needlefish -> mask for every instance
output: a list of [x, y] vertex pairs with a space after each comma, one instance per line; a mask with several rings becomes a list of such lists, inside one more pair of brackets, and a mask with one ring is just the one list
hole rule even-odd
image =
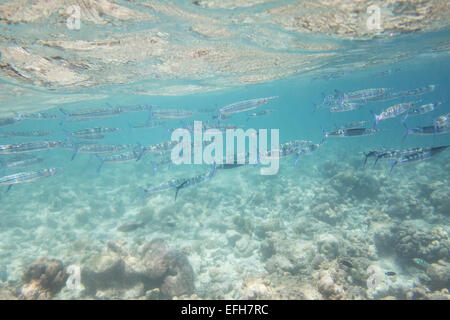
[[449, 125], [450, 113], [447, 113], [449, 114], [439, 116], [439, 117], [433, 120], [433, 124], [436, 128], [445, 127]]
[[138, 161], [145, 155], [150, 152], [155, 153], [166, 152], [171, 150], [175, 146], [179, 143], [178, 141], [174, 141], [170, 141], [164, 142], [152, 145], [145, 147], [139, 144], [137, 149], [138, 151], [138, 156], [136, 160], [137, 161]]
[[371, 88], [369, 89], [364, 89], [350, 92], [342, 93], [343, 99], [345, 101], [365, 100], [375, 98], [382, 95], [386, 94], [389, 91], [393, 89], [391, 88]]
[[[132, 126], [133, 129], [148, 128], [154, 128], [163, 126], [167, 123], [164, 121], [147, 121], [146, 123], [139, 125]], [[130, 126], [131, 128], [131, 125]]]
[[18, 155], [11, 158], [9, 158], [1, 162], [2, 170], [3, 174], [4, 174], [6, 170], [10, 169], [14, 170], [15, 169], [19, 169], [33, 165], [40, 163], [44, 160], [43, 159], [30, 155], [25, 156], [25, 154], [21, 155]]
[[23, 132], [18, 131], [0, 132], [0, 138], [20, 137], [42, 137], [52, 135], [52, 132], [50, 131], [41, 131], [35, 130], [37, 131], [21, 131]]
[[400, 158], [396, 159], [392, 159], [390, 160], [391, 164], [391, 168], [390, 172], [393, 172], [392, 171], [396, 165], [402, 165], [425, 160], [429, 159], [434, 156], [441, 153], [450, 147], [450, 145], [446, 145], [448, 146], [430, 147], [426, 147], [424, 148], [420, 151], [415, 153], [403, 155]]
[[262, 106], [266, 104], [271, 100], [278, 98], [278, 96], [273, 96], [271, 97], [254, 99], [236, 102], [225, 106], [219, 109], [218, 117], [219, 121], [221, 119], [221, 115], [225, 114], [226, 115], [243, 112], [252, 110]]
[[373, 129], [374, 128], [375, 129], [379, 122], [379, 121], [397, 117], [398, 116], [406, 112], [416, 104], [418, 102], [405, 102], [407, 103], [402, 103], [394, 105], [384, 110], [379, 114], [378, 115], [371, 111], [374, 117], [375, 121]]
[[437, 103], [431, 103], [422, 105], [418, 107], [413, 108], [408, 110], [407, 115], [409, 116], [413, 116], [422, 115], [433, 111], [437, 109], [441, 104], [440, 102], [435, 102]]
[[330, 112], [345, 112], [359, 109], [365, 105], [364, 103], [346, 102], [344, 102], [344, 103], [336, 105], [330, 107]]
[[433, 125], [420, 127], [412, 128], [408, 128], [405, 121], [406, 117], [402, 118], [402, 123], [405, 129], [405, 133], [403, 137], [403, 141], [409, 134], [418, 135], [435, 135], [449, 133], [450, 131], [450, 124], [448, 124], [444, 126], [439, 126]]
[[10, 154], [30, 152], [40, 151], [52, 149], [59, 147], [60, 143], [61, 142], [53, 141], [43, 141], [39, 142], [33, 142], [17, 144], [1, 145], [0, 146], [0, 154]]
[[33, 182], [41, 179], [53, 176], [56, 174], [61, 172], [64, 168], [49, 168], [41, 170], [34, 171], [22, 172], [13, 174], [6, 176], [0, 177], [0, 185], [4, 185], [8, 186], [7, 193], [14, 184]]
[[[243, 154], [235, 155], [231, 161], [227, 161], [229, 158], [225, 158], [222, 164], [217, 165], [217, 169], [225, 170], [232, 169], [250, 164], [250, 160], [251, 160], [249, 151], [248, 153]], [[253, 159], [256, 160], [253, 164], [257, 164], [258, 159]]]
[[95, 119], [108, 117], [117, 116], [123, 112], [121, 108], [117, 107], [113, 108], [109, 107], [108, 108], [94, 109], [85, 110], [74, 112], [68, 111], [61, 108], [59, 110], [63, 113], [64, 117], [60, 124], [67, 120]]
[[99, 167], [97, 168], [97, 172], [101, 172], [100, 171], [104, 163], [120, 163], [129, 162], [135, 160], [136, 160], [139, 155], [140, 154], [135, 151], [132, 151], [128, 152], [117, 154], [108, 155], [103, 157], [96, 153], [96, 157], [99, 159], [100, 163]]
[[428, 93], [435, 91], [436, 85], [428, 85], [426, 86], [414, 89], [402, 91], [399, 92], [398, 95], [403, 97], [410, 96], [422, 95]]
[[74, 153], [71, 159], [72, 161], [78, 153], [93, 154], [100, 154], [117, 152], [125, 150], [130, 148], [132, 146], [130, 145], [118, 145], [96, 144], [84, 144], [80, 145], [78, 144], [74, 144]]
[[88, 139], [100, 139], [104, 138], [104, 134], [108, 133], [112, 133], [117, 131], [120, 129], [116, 128], [94, 127], [96, 128], [89, 128], [76, 131], [71, 133], [70, 135], [77, 138]]
[[374, 168], [379, 159], [391, 159], [400, 158], [403, 156], [410, 155], [419, 152], [423, 151], [423, 147], [415, 147], [417, 148], [402, 149], [404, 150], [388, 149], [374, 150], [363, 154], [365, 155], [364, 164], [365, 165], [369, 157], [375, 157], [375, 160], [373, 166]]
[[215, 163], [210, 172], [200, 174], [191, 178], [185, 179], [187, 178], [172, 179], [160, 185], [152, 188], [143, 189], [143, 196], [145, 196], [153, 193], [167, 190], [175, 188], [175, 201], [177, 197], [180, 190], [197, 184], [211, 179], [214, 177], [217, 169]]
[[0, 118], [0, 127], [5, 126], [12, 125], [18, 123], [22, 120], [21, 118], [16, 116], [17, 117]]
[[[274, 112], [276, 110], [270, 109], [266, 109], [268, 110], [262, 110], [258, 112], [248, 114], [246, 122], [247, 121], [251, 118], [253, 118], [268, 115]], [[223, 120], [223, 117], [222, 118]]]
[[17, 114], [18, 117], [23, 120], [45, 120], [54, 119], [58, 118], [58, 116], [53, 114], [43, 113], [37, 112], [39, 113], [23, 114]]
[[354, 128], [363, 127], [365, 126], [367, 122], [365, 121], [358, 121], [354, 122], [343, 125], [337, 129], [349, 129]]
[[367, 136], [372, 135], [378, 132], [379, 132], [379, 130], [367, 128], [341, 128], [332, 132], [326, 132], [322, 127], [322, 130], [326, 138], [330, 137], [328, 136], [337, 137], [352, 137]]
[[159, 109], [157, 110], [153, 110], [151, 114], [155, 117], [167, 119], [179, 119], [188, 118], [194, 115], [195, 114], [191, 111], [178, 109]]

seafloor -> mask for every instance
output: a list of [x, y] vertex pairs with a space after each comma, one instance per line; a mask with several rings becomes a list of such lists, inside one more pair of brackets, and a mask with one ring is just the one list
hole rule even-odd
[[[7, 263], [10, 281], [2, 285], [2, 297], [54, 298], [59, 299], [155, 299], [164, 298], [235, 299], [447, 299], [450, 278], [449, 207], [449, 155], [444, 153], [438, 158], [409, 167], [396, 168], [391, 176], [386, 164], [363, 168], [361, 155], [347, 156], [345, 162], [336, 161], [344, 152], [329, 153], [325, 145], [317, 154], [304, 158], [295, 168], [289, 160], [282, 162], [280, 173], [272, 177], [260, 176], [257, 168], [245, 167], [218, 173], [215, 179], [183, 191], [175, 203], [171, 192], [161, 193], [141, 203], [128, 188], [138, 179], [152, 179], [152, 172], [139, 172], [131, 167], [110, 166], [100, 179], [93, 170], [88, 178], [71, 176], [70, 182], [62, 177], [54, 177], [56, 183], [45, 181], [45, 193], [52, 195], [49, 201], [23, 201], [25, 193], [30, 200], [47, 197], [43, 190], [29, 186], [10, 194], [10, 199], [2, 204], [2, 208], [0, 260]], [[52, 281], [60, 281], [62, 266], [55, 262], [43, 260], [30, 264], [41, 256], [59, 259], [65, 266], [80, 265], [83, 291], [64, 289], [58, 293], [45, 292], [28, 274], [44, 268]], [[145, 220], [145, 226], [129, 232], [117, 231], [122, 224]], [[165, 169], [157, 174], [171, 176], [170, 169]], [[424, 266], [413, 262], [417, 257], [425, 261]], [[120, 177], [120, 185], [113, 182]], [[17, 213], [17, 201], [21, 202]]]
[[[278, 175], [261, 176], [258, 167], [251, 166], [219, 171], [212, 180], [181, 190], [176, 201], [171, 190], [141, 200], [142, 187], [178, 177], [190, 177], [208, 168], [159, 168], [155, 174], [148, 159], [117, 165], [107, 164], [97, 173], [98, 160], [81, 154], [71, 163], [69, 150], [55, 150], [40, 153], [48, 165], [65, 166], [64, 174], [32, 183], [22, 183], [6, 193], [0, 190], [0, 299], [449, 299], [450, 277], [450, 183], [450, 154], [448, 150], [426, 161], [397, 167], [389, 175], [390, 163], [381, 159], [374, 169], [372, 159], [363, 167], [363, 154], [372, 148], [391, 147], [395, 148], [448, 145], [448, 134], [435, 137], [408, 137], [408, 143], [402, 143], [400, 118], [379, 125], [381, 138], [361, 137], [343, 142], [329, 137], [320, 149], [302, 158], [295, 167], [292, 158], [282, 159]], [[320, 125], [332, 129], [335, 120], [341, 124], [362, 119], [372, 123], [369, 106], [332, 119], [319, 111], [313, 114], [313, 102], [319, 103], [321, 90], [330, 95], [336, 89], [347, 91], [375, 88], [410, 90], [432, 84], [437, 87], [434, 97], [416, 97], [424, 103], [443, 102], [438, 111], [418, 119], [415, 126], [429, 125], [431, 119], [448, 112], [448, 74], [450, 1], [443, 0], [399, 1], [310, 0], [144, 1], [82, 0], [19, 0], [0, 3], [0, 119], [60, 108], [75, 110], [121, 105], [156, 104], [162, 108], [213, 109], [238, 101], [279, 94], [274, 122], [248, 122], [245, 126], [277, 127], [293, 139], [312, 139], [317, 144], [321, 138]], [[368, 7], [378, 5], [383, 23], [377, 30], [367, 29]], [[81, 29], [68, 30], [68, 6], [75, 4], [81, 11]], [[166, 140], [149, 129], [149, 141], [139, 141], [125, 129], [126, 143], [157, 143]], [[58, 126], [55, 139], [65, 139], [62, 129], [94, 127], [93, 122]], [[395, 103], [385, 102], [370, 106], [376, 113]], [[25, 130], [48, 129], [36, 123]], [[136, 125], [145, 121], [141, 114], [135, 116]], [[1, 146], [17, 140], [2, 138]]]

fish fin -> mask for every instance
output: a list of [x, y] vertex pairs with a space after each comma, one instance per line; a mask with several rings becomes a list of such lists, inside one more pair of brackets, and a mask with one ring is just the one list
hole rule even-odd
[[391, 164], [391, 168], [389, 174], [391, 174], [394, 168], [398, 161], [396, 160], [392, 160], [391, 158], [390, 162]]
[[13, 185], [11, 183], [9, 186], [8, 184], [7, 191], [6, 189], [5, 193], [8, 193], [11, 189]]
[[176, 187], [175, 200], [176, 202], [177, 196], [178, 194], [180, 189], [187, 183], [187, 180], [186, 180], [178, 186]]
[[299, 158], [299, 153], [296, 153], [296, 157], [294, 162], [294, 166], [296, 166], [298, 162]]

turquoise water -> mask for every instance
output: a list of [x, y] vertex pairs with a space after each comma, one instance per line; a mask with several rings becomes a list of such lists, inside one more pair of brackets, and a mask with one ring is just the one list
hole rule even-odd
[[[324, 133], [354, 121], [366, 121], [365, 128], [373, 128], [373, 114], [401, 102], [418, 101], [419, 105], [441, 102], [437, 110], [405, 120], [409, 128], [431, 126], [435, 118], [449, 113], [450, 66], [447, 30], [397, 35], [390, 38], [363, 40], [336, 39], [326, 35], [288, 35], [310, 44], [324, 42], [340, 45], [330, 58], [322, 57], [308, 68], [251, 83], [237, 83], [237, 75], [203, 70], [183, 76], [176, 73], [160, 79], [146, 69], [161, 62], [145, 59], [134, 64], [132, 70], [142, 68], [142, 74], [128, 74], [117, 83], [99, 77], [100, 68], [91, 65], [94, 82], [81, 85], [39, 84], [12, 77], [5, 69], [0, 79], [4, 100], [2, 117], [40, 112], [56, 115], [57, 119], [27, 120], [0, 128], [1, 133], [41, 130], [52, 131], [48, 137], [0, 137], [1, 146], [40, 141], [60, 141], [60, 148], [28, 153], [43, 159], [41, 163], [18, 169], [4, 169], [2, 176], [56, 167], [64, 169], [61, 173], [28, 183], [17, 183], [8, 191], [6, 182], [0, 197], [0, 288], [12, 296], [23, 298], [86, 299], [169, 299], [174, 297], [208, 299], [448, 299], [450, 246], [449, 233], [449, 150], [444, 151], [425, 160], [395, 166], [390, 174], [391, 162], [381, 158], [374, 167], [372, 156], [364, 167], [364, 153], [385, 148], [400, 150], [450, 145], [449, 134], [403, 137], [402, 115], [379, 122], [376, 134], [359, 137], [324, 137]], [[153, 164], [161, 159], [152, 153], [125, 163], [105, 163], [100, 170], [97, 156], [80, 153], [70, 160], [80, 139], [68, 137], [68, 133], [87, 128], [104, 127], [120, 129], [95, 143], [111, 145], [129, 144], [129, 152], [170, 140], [169, 129], [184, 128], [194, 120], [211, 121], [219, 108], [235, 102], [272, 96], [279, 97], [254, 110], [235, 114], [221, 123], [256, 129], [279, 129], [280, 144], [295, 140], [310, 140], [312, 145], [324, 142], [318, 149], [295, 160], [295, 155], [281, 159], [277, 175], [260, 175], [260, 165], [251, 165], [225, 170], [217, 170], [211, 179], [179, 190], [175, 202], [175, 188], [155, 193], [142, 192], [174, 179], [188, 179], [211, 170], [210, 165]], [[369, 102], [357, 110], [333, 113], [326, 109], [315, 110], [314, 104], [322, 103], [324, 95], [373, 88], [392, 88], [393, 93], [429, 86], [437, 86], [431, 93], [387, 101]], [[159, 109], [181, 109], [193, 112], [193, 116], [183, 119], [151, 119], [166, 122], [155, 128], [131, 128], [147, 122], [149, 111], [123, 113], [115, 117], [70, 122], [59, 109], [74, 111], [151, 104]], [[55, 290], [26, 276], [27, 272], [51, 262], [41, 260], [33, 264], [40, 256], [58, 260], [63, 277], [51, 276]], [[93, 34], [69, 34], [68, 38], [90, 41], [102, 39], [100, 26], [93, 26]], [[20, 28], [30, 28], [25, 24], [2, 26], [3, 35], [22, 37]], [[129, 23], [127, 33], [153, 29], [154, 25]], [[0, 49], [3, 61], [13, 66], [6, 48], [14, 47], [12, 38]], [[179, 46], [183, 46], [183, 24], [178, 29], [169, 24]], [[297, 47], [275, 49], [278, 54], [303, 54]], [[246, 120], [250, 113], [273, 108], [274, 113]], [[262, 38], [242, 44], [272, 49]], [[199, 86], [192, 92], [176, 93], [176, 87]], [[74, 52], [58, 49], [61, 56], [68, 60]], [[7, 94], [12, 86], [25, 94]], [[111, 79], [122, 73], [111, 66]], [[48, 30], [45, 39], [51, 41], [50, 29], [60, 27], [57, 23]], [[4, 163], [14, 156], [2, 154], [0, 160]], [[34, 42], [36, 54], [45, 47]], [[261, 74], [277, 73], [276, 69], [266, 69]], [[70, 269], [69, 265], [80, 271], [80, 277]], [[130, 71], [121, 61], [117, 67]], [[142, 93], [146, 87], [154, 91], [150, 94]], [[216, 18], [226, 9], [216, 9]], [[268, 8], [257, 5], [257, 13]], [[73, 60], [84, 61], [81, 53]], [[99, 58], [85, 57], [87, 63]], [[250, 13], [247, 8], [235, 14]]]

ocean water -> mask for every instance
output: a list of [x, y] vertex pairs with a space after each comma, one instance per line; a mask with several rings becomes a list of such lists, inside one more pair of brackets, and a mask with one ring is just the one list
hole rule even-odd
[[[441, 102], [436, 110], [404, 120], [408, 128], [433, 128], [434, 119], [449, 113], [450, 76], [448, 8], [435, 0], [422, 5], [437, 9], [414, 20], [412, 12], [424, 12], [410, 1], [389, 1], [382, 5], [383, 31], [363, 31], [369, 3], [360, 4], [364, 10], [360, 19], [347, 21], [346, 33], [331, 23], [330, 8], [288, 1], [208, 1], [184, 2], [106, 1], [88, 8], [81, 5], [81, 29], [69, 29], [65, 4], [19, 2], [1, 3], [0, 20], [0, 103], [1, 119], [24, 119], [14, 124], [1, 126], [0, 145], [4, 147], [30, 142], [59, 141], [58, 148], [26, 153], [9, 154], [0, 150], [2, 166], [0, 205], [0, 297], [27, 299], [447, 299], [450, 280], [449, 149], [438, 153], [436, 147], [450, 146], [450, 134], [404, 135], [403, 114], [379, 122], [373, 135], [353, 137], [325, 136], [341, 126], [361, 120], [369, 131], [374, 127], [374, 116], [391, 106], [412, 101], [420, 105]], [[316, 151], [297, 157], [295, 153], [279, 160], [279, 171], [273, 175], [260, 174], [261, 163], [211, 171], [211, 164], [156, 164], [163, 158], [151, 152], [129, 162], [99, 164], [102, 158], [171, 141], [170, 129], [185, 129], [195, 120], [217, 124], [219, 109], [234, 102], [278, 96], [254, 110], [236, 113], [219, 122], [247, 129], [278, 129], [280, 145], [297, 139], [320, 145]], [[392, 92], [403, 92], [434, 85], [432, 92], [384, 101], [357, 100], [364, 106], [348, 112], [330, 112], [328, 108], [314, 109], [328, 94], [343, 97], [352, 91], [387, 87]], [[150, 120], [166, 122], [156, 128], [132, 128], [147, 122], [151, 112], [145, 110], [83, 121], [65, 115], [60, 109], [71, 112], [141, 105], [191, 111], [193, 115], [183, 119], [163, 119], [151, 115]], [[71, 159], [83, 140], [69, 135], [74, 131], [97, 127], [119, 129], [93, 142], [108, 145], [130, 145], [124, 151], [96, 155], [79, 152]], [[27, 174], [49, 168], [63, 168], [56, 175], [29, 182], [17, 180], [9, 190], [5, 177], [22, 172]], [[412, 152], [420, 161], [398, 155], [388, 159], [369, 157], [364, 166], [365, 153], [390, 149], [405, 153], [408, 148], [423, 148]], [[42, 162], [17, 169], [5, 167], [13, 157], [25, 155], [41, 158]], [[307, 30], [296, 23], [299, 14], [326, 17]], [[351, 15], [352, 3], [338, 0], [334, 17]], [[44, 137], [9, 137], [6, 133], [45, 131], [52, 133]], [[144, 191], [179, 178], [178, 182], [160, 193]], [[211, 172], [215, 175], [195, 184], [185, 183], [188, 179]], [[35, 120], [24, 117], [40, 113], [55, 116], [51, 119]], [[271, 114], [248, 118], [250, 113], [271, 109]], [[43, 273], [51, 280], [49, 284], [39, 279]], [[394, 161], [406, 160], [402, 165], [391, 166]], [[109, 2], [117, 6], [116, 10], [108, 9]]]

